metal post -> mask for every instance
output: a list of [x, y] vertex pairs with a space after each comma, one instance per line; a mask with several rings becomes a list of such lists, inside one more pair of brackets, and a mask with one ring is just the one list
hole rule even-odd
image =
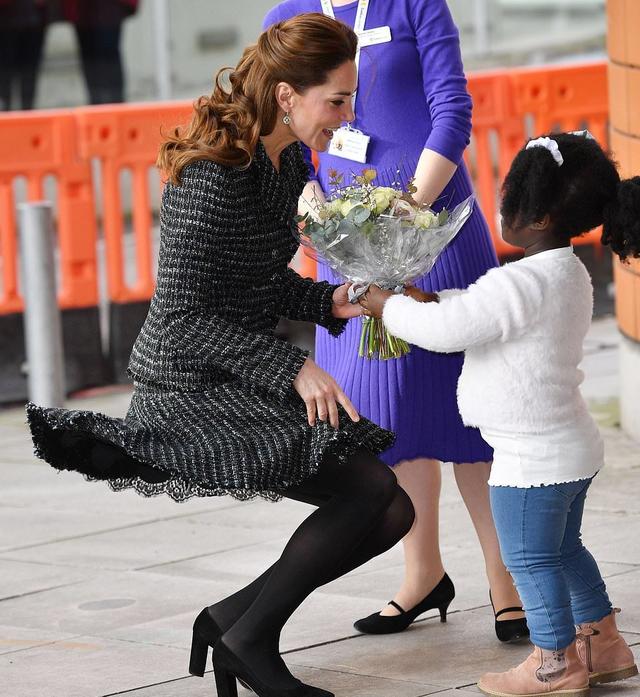
[[170, 49], [169, 16], [169, 5], [168, 0], [155, 0], [153, 7], [153, 21], [154, 43], [155, 60], [156, 66], [155, 73], [158, 99], [165, 101], [171, 99], [171, 72]]
[[53, 407], [64, 406], [65, 382], [60, 311], [57, 304], [54, 253], [55, 244], [51, 204], [47, 202], [19, 204], [22, 283], [21, 288], [25, 304], [24, 323], [28, 370], [28, 385], [29, 399], [42, 406]]
[[480, 56], [487, 54], [489, 49], [489, 10], [487, 0], [475, 0], [474, 5], [475, 51]]

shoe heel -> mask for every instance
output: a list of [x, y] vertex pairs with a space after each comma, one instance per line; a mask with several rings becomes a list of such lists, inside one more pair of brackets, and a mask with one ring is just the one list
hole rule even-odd
[[218, 697], [238, 697], [237, 685], [235, 676], [224, 668], [217, 666], [214, 661], [214, 674], [217, 693]]
[[192, 641], [190, 654], [189, 671], [191, 675], [202, 677], [204, 676], [209, 648], [209, 643], [204, 639], [194, 630], [192, 636]]
[[442, 623], [446, 623], [447, 621], [447, 614], [448, 608], [450, 603], [447, 603], [447, 604], [439, 608], [440, 618], [440, 622]]

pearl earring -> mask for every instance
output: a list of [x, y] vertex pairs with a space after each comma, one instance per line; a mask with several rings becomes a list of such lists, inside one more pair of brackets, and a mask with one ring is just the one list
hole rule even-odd
[[289, 114], [289, 112], [286, 112], [282, 119], [283, 123], [286, 125], [290, 125], [291, 123], [291, 118]]

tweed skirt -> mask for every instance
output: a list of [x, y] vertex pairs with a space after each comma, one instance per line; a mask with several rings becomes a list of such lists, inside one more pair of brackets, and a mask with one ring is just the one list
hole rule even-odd
[[230, 495], [243, 501], [259, 496], [272, 500], [279, 500], [287, 488], [298, 484], [318, 472], [326, 455], [333, 454], [344, 462], [355, 449], [364, 447], [376, 455], [393, 445], [395, 435], [364, 418], [354, 423], [339, 406], [340, 426], [336, 430], [323, 421], [309, 427], [304, 402], [297, 396], [286, 402], [280, 402], [256, 389], [236, 383], [228, 383], [197, 392], [171, 391], [136, 384], [126, 418], [120, 419], [93, 412], [40, 407], [31, 403], [26, 407], [36, 455], [57, 469], [78, 471], [88, 479], [106, 481], [113, 490], [133, 489], [145, 497], [166, 494], [178, 502], [194, 497]]

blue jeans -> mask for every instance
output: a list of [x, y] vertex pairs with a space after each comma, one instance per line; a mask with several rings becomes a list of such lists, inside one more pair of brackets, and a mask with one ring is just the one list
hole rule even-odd
[[491, 505], [503, 560], [512, 576], [523, 603], [533, 644], [544, 649], [557, 650], [567, 647], [575, 640], [575, 624], [598, 621], [613, 611], [605, 585], [594, 558], [582, 544], [580, 531], [586, 495], [592, 478], [574, 482], [526, 488], [500, 486], [490, 487]]

